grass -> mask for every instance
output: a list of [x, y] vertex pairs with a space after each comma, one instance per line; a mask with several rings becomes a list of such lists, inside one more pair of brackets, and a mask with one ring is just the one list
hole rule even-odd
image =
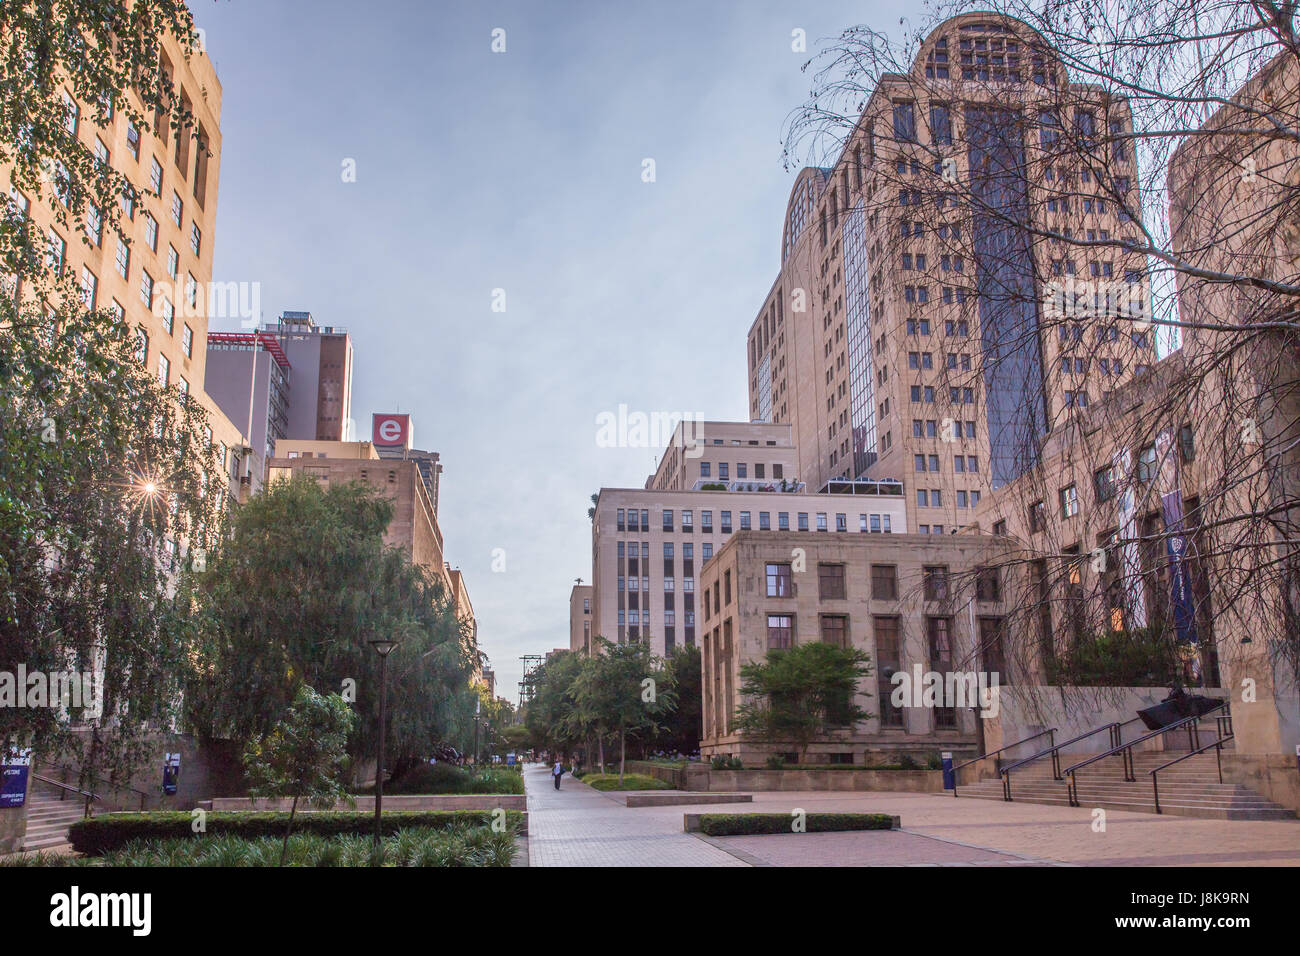
[[[368, 835], [322, 835], [301, 833], [290, 837], [285, 865], [303, 867], [366, 867], [374, 864], [391, 867], [509, 867], [516, 849], [512, 828], [497, 833], [489, 826], [459, 825], [439, 830], [420, 828], [398, 830], [382, 839], [378, 855], [372, 859], [372, 838]], [[276, 867], [280, 860], [281, 840], [274, 837], [249, 838], [228, 834], [183, 838], [134, 840], [122, 848], [97, 858], [43, 853], [0, 860], [0, 867]]]
[[[797, 817], [784, 813], [749, 813], [745, 814], [704, 814], [700, 816], [700, 832], [707, 836], [716, 836], [793, 833]], [[893, 817], [887, 814], [843, 813], [805, 813], [803, 817], [805, 832], [836, 832], [860, 830], [887, 830], [893, 827]]]
[[617, 772], [604, 774], [589, 774], [582, 777], [583, 782], [599, 791], [631, 791], [672, 789], [671, 785], [649, 775], [634, 773], [628, 773], [624, 775], [621, 786]]

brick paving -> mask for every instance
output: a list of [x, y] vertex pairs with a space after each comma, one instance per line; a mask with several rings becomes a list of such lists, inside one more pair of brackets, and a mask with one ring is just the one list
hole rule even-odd
[[[806, 865], [839, 866], [888, 865], [963, 866], [1085, 865], [1111, 866], [1300, 866], [1300, 821], [1224, 821], [1107, 810], [1105, 832], [1094, 832], [1092, 809], [953, 798], [949, 795], [883, 792], [758, 792], [752, 804], [729, 806], [705, 805], [630, 809], [567, 776], [561, 792], [554, 792], [546, 766], [525, 769], [530, 821], [529, 857], [532, 866], [583, 865], [667, 866]], [[789, 812], [796, 808], [812, 811], [881, 812], [900, 815], [904, 831], [888, 833], [805, 834], [707, 839], [682, 833], [682, 815], [687, 812]]]
[[701, 867], [746, 865], [741, 859], [683, 832], [681, 808], [665, 808], [676, 812], [646, 815], [642, 810], [630, 809], [567, 775], [562, 780], [562, 790], [555, 791], [546, 765], [528, 765], [524, 771], [529, 817], [529, 866], [680, 866]]

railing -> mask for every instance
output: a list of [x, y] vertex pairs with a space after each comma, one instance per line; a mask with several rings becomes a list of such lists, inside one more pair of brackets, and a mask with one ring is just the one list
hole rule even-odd
[[[1222, 745], [1229, 740], [1233, 740], [1233, 735], [1230, 731], [1226, 736], [1221, 733], [1216, 740], [1199, 748], [1165, 763], [1149, 771], [1153, 787], [1154, 810], [1158, 814], [1162, 813], [1160, 806], [1158, 788], [1158, 772], [1214, 747], [1216, 754], [1216, 761], [1219, 783], [1223, 783], [1222, 765], [1221, 760]], [[1220, 722], [1224, 719], [1220, 716], [1215, 719]], [[1228, 727], [1232, 726], [1229, 718]]]
[[1125, 744], [1115, 739], [1110, 750], [1087, 759], [1066, 769], [1067, 785], [1067, 795], [1071, 806], [1078, 807], [1077, 771], [1107, 757], [1120, 755], [1124, 770], [1124, 781], [1129, 782], [1136, 782], [1132, 752], [1135, 746], [1186, 726], [1189, 734], [1189, 749], [1193, 752], [1197, 752], [1199, 745], [1199, 730], [1195, 725], [1215, 710], [1227, 707], [1228, 702], [1225, 701], [1202, 713], [1186, 717], [1137, 738]]
[[[140, 809], [144, 810], [149, 793], [127, 785], [107, 783], [106, 788], [117, 791], [127, 791], [139, 798]], [[36, 778], [53, 785], [65, 792], [60, 794], [60, 800], [66, 799], [66, 792], [73, 792], [83, 795], [87, 792], [53, 780], [39, 774], [32, 774]], [[58, 769], [65, 778], [69, 774], [76, 774], [80, 777], [81, 771], [75, 767], [66, 764], [51, 764], [52, 769]], [[92, 799], [103, 801], [101, 795], [95, 794]]]
[[1086, 739], [1104, 731], [1109, 732], [1112, 747], [1118, 746], [1122, 724], [1118, 722], [1110, 722], [1068, 740], [1052, 746], [1005, 768], [1000, 771], [1003, 782], [1004, 800], [1008, 802], [1012, 801], [1010, 781], [1010, 772], [1050, 754], [1052, 759], [1053, 779], [1058, 781], [1062, 779], [1060, 765], [1059, 752], [1062, 748]]
[[88, 819], [91, 815], [90, 808], [93, 801], [101, 799], [98, 795], [90, 791], [82, 790], [54, 780], [40, 773], [31, 773], [32, 778], [60, 790], [60, 800], [66, 799], [66, 793], [73, 793], [85, 798], [84, 815]]
[[1020, 745], [1043, 736], [1049, 736], [1049, 743], [1053, 743], [1057, 728], [1050, 728], [1005, 746], [994, 751], [964, 762], [952, 768], [953, 778], [953, 792], [955, 799], [958, 795], [958, 772], [967, 766], [974, 764]]

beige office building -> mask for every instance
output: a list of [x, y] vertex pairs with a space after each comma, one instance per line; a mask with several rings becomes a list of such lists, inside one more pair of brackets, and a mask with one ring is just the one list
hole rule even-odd
[[[846, 535], [791, 532], [762, 533], [742, 532], [727, 540], [702, 571], [700, 620], [704, 722], [701, 755], [735, 755], [751, 768], [775, 752], [792, 762], [800, 757], [792, 743], [742, 738], [734, 718], [741, 699], [741, 667], [765, 659], [769, 651], [818, 641], [859, 649], [870, 655], [872, 674], [860, 687], [857, 703], [871, 716], [854, 727], [817, 740], [809, 747], [806, 763], [894, 764], [905, 754], [913, 756], [944, 750], [973, 757], [982, 743], [977, 696], [944, 696], [942, 706], [927, 706], [919, 694], [924, 674], [998, 674], [999, 686], [1013, 682], [1002, 651], [1005, 608], [997, 569], [981, 574], [977, 569], [998, 562], [1006, 543], [990, 536]], [[901, 706], [896, 706], [894, 674], [905, 674], [918, 690], [905, 692]]]
[[[1138, 231], [1115, 198], [1137, 181], [1136, 163], [1119, 138], [1132, 125], [1127, 105], [1074, 82], [1039, 35], [1018, 21], [986, 14], [964, 14], [942, 23], [920, 44], [909, 72], [888, 74], [875, 90], [832, 167], [803, 169], [792, 189], [783, 226], [780, 269], [746, 337], [751, 419], [791, 424], [801, 478], [816, 492], [832, 479], [891, 478], [906, 484], [909, 528], [941, 534], [970, 522], [982, 498], [1032, 465], [1038, 443], [1073, 409], [1097, 400], [1155, 361], [1154, 338], [1108, 316], [1085, 318], [1073, 295], [1068, 309], [1053, 312], [1055, 282], [1092, 301], [1087, 289], [1124, 283], [1123, 307], [1145, 307], [1150, 301], [1140, 261], [1124, 262], [1112, 249], [1089, 257], [1078, 247], [979, 212], [979, 208], [1021, 210], [1032, 228], [1099, 242]], [[1081, 168], [1058, 144], [1094, 137], [1112, 137], [1100, 154], [1103, 177]]]
[[825, 495], [806, 495], [804, 484], [786, 470], [796, 452], [781, 436], [788, 428], [767, 423], [714, 423], [707, 423], [702, 455], [673, 464], [673, 450], [683, 453], [692, 446], [689, 429], [680, 426], [662, 460], [659, 471], [638, 489], [602, 488], [599, 494], [592, 527], [591, 633], [616, 642], [648, 637], [655, 654], [665, 655], [682, 645], [697, 645], [696, 581], [703, 568], [733, 533], [801, 531], [829, 534], [905, 534], [908, 529], [903, 485], [896, 482], [834, 482]]
[[569, 602], [570, 640], [569, 650], [589, 654], [591, 648], [594, 590], [592, 585], [575, 584], [571, 591]]
[[423, 567], [440, 582], [452, 604], [472, 622], [472, 606], [459, 571], [453, 571], [444, 559], [443, 537], [426, 487], [416, 463], [408, 460], [381, 459], [371, 442], [298, 441], [285, 439], [277, 443], [277, 455], [268, 462], [267, 482], [272, 483], [279, 479], [303, 475], [325, 484], [356, 481], [380, 489], [393, 501], [394, 515], [385, 535], [385, 542], [403, 549], [412, 562]]
[[[198, 400], [208, 413], [211, 430], [235, 500], [248, 494], [264, 463], [256, 458], [246, 437], [205, 393], [205, 364], [210, 305], [233, 314], [252, 297], [247, 288], [214, 288], [211, 280], [221, 152], [222, 87], [206, 54], [185, 55], [172, 37], [162, 38], [162, 69], [172, 79], [182, 104], [193, 116], [194, 129], [173, 132], [165, 115], [153, 124], [158, 131], [145, 133], [119, 107], [102, 129], [94, 120], [97, 108], [75, 101], [69, 84], [63, 92], [69, 108], [67, 128], [91, 153], [127, 178], [136, 196], [122, 201], [120, 223], [127, 239], [118, 238], [97, 209], [86, 210], [80, 228], [75, 228], [76, 211], [67, 211], [69, 226], [58, 224], [52, 207], [10, 187], [10, 205], [32, 219], [47, 237], [49, 261], [79, 286], [82, 299], [91, 308], [111, 310], [139, 331], [141, 359], [160, 381]], [[127, 92], [136, 108], [141, 106], [136, 94]]]

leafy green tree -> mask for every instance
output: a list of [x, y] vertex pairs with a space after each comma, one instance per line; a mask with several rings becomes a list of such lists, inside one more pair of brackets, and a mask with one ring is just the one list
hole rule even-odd
[[327, 489], [308, 477], [273, 482], [233, 516], [229, 543], [197, 578], [203, 605], [195, 648], [196, 668], [187, 695], [189, 725], [204, 739], [241, 739], [265, 733], [282, 718], [300, 684], [336, 689], [354, 699], [360, 721], [349, 743], [351, 755], [373, 754], [377, 745], [379, 658], [367, 642], [378, 637], [400, 641], [388, 658], [388, 752], [397, 767], [409, 766], [441, 740], [457, 736], [473, 713], [473, 692], [468, 682], [478, 653], [469, 632], [456, 617], [440, 584], [398, 549], [384, 544], [383, 535], [392, 517], [392, 504], [380, 491], [359, 483], [331, 484]]
[[670, 676], [676, 696], [676, 708], [665, 718], [663, 731], [655, 741], [661, 746], [686, 755], [698, 751], [702, 733], [702, 657], [698, 646], [688, 645], [675, 649], [667, 658], [665, 667]]
[[742, 701], [737, 710], [737, 726], [741, 732], [760, 740], [793, 743], [803, 761], [811, 741], [836, 730], [851, 728], [854, 723], [871, 716], [855, 702], [860, 683], [871, 675], [870, 657], [861, 650], [818, 642], [769, 651], [766, 659], [741, 666]]
[[292, 797], [291, 808], [282, 844], [280, 866], [284, 865], [288, 842], [299, 800], [321, 809], [331, 809], [339, 798], [347, 795], [341, 777], [348, 762], [346, 742], [357, 720], [347, 702], [338, 694], [323, 696], [305, 684], [298, 690], [290, 707], [271, 733], [250, 741], [243, 754], [243, 762], [250, 784], [250, 792], [256, 797]]
[[626, 744], [629, 736], [651, 736], [661, 730], [661, 719], [676, 708], [677, 700], [671, 672], [664, 668], [662, 659], [653, 655], [648, 641], [632, 639], [624, 643], [615, 643], [597, 635], [596, 651], [579, 674], [574, 690], [577, 713], [592, 724], [602, 736], [608, 735], [617, 739], [619, 746], [619, 778], [622, 783], [626, 757]]
[[[18, 201], [0, 200], [0, 669], [101, 672], [103, 701], [92, 708], [10, 708], [0, 715], [0, 735], [34, 747], [48, 760], [73, 749], [72, 722], [90, 726], [88, 750], [80, 755], [83, 787], [97, 790], [100, 778], [122, 783], [150, 752], [149, 735], [171, 722], [185, 650], [189, 597], [175, 588], [174, 572], [192, 548], [206, 548], [219, 537], [219, 512], [226, 495], [201, 408], [175, 391], [163, 389], [140, 367], [134, 330], [108, 311], [87, 311], [70, 270], [63, 274], [46, 254], [47, 233]], [[107, 235], [121, 235], [120, 204], [126, 179], [94, 156], [85, 127], [106, 128], [112, 112], [129, 116], [143, 135], [155, 129], [155, 116], [182, 135], [193, 135], [192, 118], [181, 107], [178, 90], [161, 69], [160, 46], [169, 34], [188, 52], [195, 44], [191, 18], [183, 0], [138, 0], [129, 5], [98, 0], [40, 0], [0, 4], [0, 168], [29, 205], [46, 207], [66, 232], [88, 243], [83, 227], [93, 214]], [[81, 136], [70, 129], [68, 94], [91, 107], [80, 111]]]
[[577, 716], [576, 683], [584, 665], [584, 657], [573, 652], [563, 651], [550, 657], [530, 674], [531, 696], [524, 713], [526, 725], [530, 732], [533, 746], [552, 750], [558, 753], [566, 752], [585, 739]]

